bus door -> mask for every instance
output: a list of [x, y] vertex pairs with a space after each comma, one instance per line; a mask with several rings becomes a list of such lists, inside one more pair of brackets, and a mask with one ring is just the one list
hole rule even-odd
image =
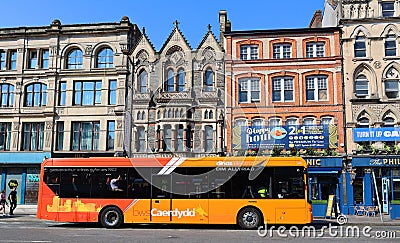
[[152, 188], [151, 193], [152, 198], [150, 204], [150, 222], [169, 222], [172, 220], [171, 207], [172, 203], [171, 194], [172, 175], [168, 175], [152, 174], [151, 181]]

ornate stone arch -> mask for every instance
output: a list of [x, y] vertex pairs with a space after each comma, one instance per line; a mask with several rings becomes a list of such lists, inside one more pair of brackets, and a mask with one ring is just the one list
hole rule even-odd
[[366, 38], [370, 38], [371, 36], [370, 32], [368, 30], [365, 26], [361, 25], [360, 25], [355, 28], [350, 36], [350, 38], [354, 38], [353, 39], [360, 35], [361, 32]]
[[388, 24], [384, 29], [381, 34], [380, 37], [385, 38], [390, 32], [394, 32], [397, 38], [399, 35], [399, 31], [396, 25], [392, 24]]
[[97, 44], [93, 47], [91, 55], [97, 56], [100, 51], [104, 48], [110, 48], [113, 52], [114, 56], [116, 54], [117, 50], [118, 49], [109, 43], [105, 42], [102, 42]]
[[375, 72], [373, 68], [369, 65], [365, 63], [362, 63], [354, 69], [354, 72], [352, 78], [352, 83], [351, 87], [354, 95], [355, 91], [355, 81], [358, 76], [361, 75], [361, 74], [366, 76], [370, 84], [370, 86], [369, 88], [371, 96], [377, 96], [378, 87], [377, 84], [377, 77]]
[[353, 120], [356, 124], [360, 118], [366, 115], [369, 119], [370, 120], [370, 124], [372, 124], [379, 121], [379, 118], [375, 112], [369, 107], [365, 106], [357, 112], [355, 114], [353, 118]]
[[381, 121], [383, 121], [383, 119], [387, 116], [389, 115], [387, 114], [393, 114], [393, 115], [397, 122], [400, 120], [400, 111], [393, 106], [393, 105], [390, 104], [386, 106], [382, 111], [380, 117]]

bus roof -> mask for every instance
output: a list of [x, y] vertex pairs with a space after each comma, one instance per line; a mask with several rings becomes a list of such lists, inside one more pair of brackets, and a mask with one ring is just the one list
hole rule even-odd
[[296, 166], [307, 167], [306, 161], [300, 157], [266, 157], [259, 156], [255, 157], [215, 157], [193, 158], [176, 157], [158, 158], [134, 158], [112, 157], [75, 158], [54, 158], [46, 159], [42, 164], [43, 166], [88, 167], [146, 167], [162, 167], [166, 166], [183, 167], [238, 167], [265, 166], [269, 167], [282, 166]]

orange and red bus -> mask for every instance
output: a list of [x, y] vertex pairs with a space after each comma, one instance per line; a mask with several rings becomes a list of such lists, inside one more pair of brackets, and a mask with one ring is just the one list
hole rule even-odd
[[98, 222], [106, 228], [117, 228], [123, 223], [204, 224], [236, 224], [245, 229], [254, 229], [263, 224], [306, 224], [312, 221], [311, 203], [308, 199], [307, 174], [307, 163], [300, 157], [219, 157], [197, 158], [114, 158], [62, 158], [46, 159], [41, 166], [37, 218], [62, 222]]

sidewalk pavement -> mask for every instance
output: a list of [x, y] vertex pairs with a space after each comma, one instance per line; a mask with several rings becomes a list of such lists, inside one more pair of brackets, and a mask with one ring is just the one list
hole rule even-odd
[[[347, 221], [345, 225], [349, 225], [370, 226], [376, 225], [380, 226], [385, 225], [400, 226], [400, 220], [391, 220], [389, 215], [382, 215], [382, 221], [380, 215], [374, 216], [366, 216], [348, 215], [344, 215], [347, 219]], [[325, 218], [319, 217], [321, 218], [315, 218], [313, 219], [313, 223], [318, 224], [327, 224], [331, 223], [333, 226], [334, 224], [338, 225], [337, 219], [335, 218]]]
[[[352, 225], [369, 226], [378, 225], [380, 226], [385, 225], [400, 226], [400, 220], [391, 220], [389, 215], [382, 215], [383, 223], [381, 220], [380, 216], [378, 215], [374, 217], [350, 215], [345, 215], [347, 219], [346, 225]], [[36, 220], [37, 205], [18, 205], [13, 216], [9, 216], [1, 217], [0, 215], [0, 221], [4, 219], [16, 221], [29, 221]], [[338, 225], [336, 218], [331, 218], [315, 217], [312, 224], [323, 224], [325, 225], [330, 223], [333, 225]], [[6, 213], [8, 214], [10, 208], [6, 207]]]

